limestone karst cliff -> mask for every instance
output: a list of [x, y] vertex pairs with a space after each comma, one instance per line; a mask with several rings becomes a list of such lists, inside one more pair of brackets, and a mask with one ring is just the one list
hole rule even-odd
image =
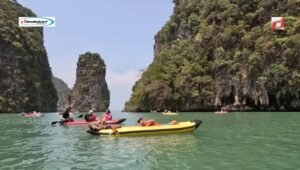
[[[161, 110], [166, 109], [188, 111], [213, 110], [217, 104], [226, 106], [232, 110], [300, 110], [300, 2], [291, 0], [275, 1], [256, 0], [252, 1], [240, 0], [174, 0], [175, 5], [173, 14], [170, 19], [155, 37], [155, 44], [154, 48], [155, 54], [154, 60], [143, 74], [140, 80], [134, 85], [131, 97], [125, 105], [125, 111], [149, 111], [153, 109]], [[273, 16], [285, 16], [285, 30], [271, 31], [271, 20]]]
[[36, 16], [33, 12], [14, 1], [8, 0], [1, 0], [0, 3], [0, 112], [8, 113], [15, 112], [26, 112], [35, 110], [45, 112], [56, 111], [57, 96], [55, 88], [51, 81], [52, 72], [48, 62], [47, 53], [43, 41], [43, 28], [20, 28], [18, 25], [18, 17], [31, 16]]
[[110, 95], [108, 87], [105, 79], [106, 71], [106, 66], [103, 59], [98, 55], [100, 54], [87, 52], [87, 53], [80, 55], [77, 65], [76, 77], [76, 81], [73, 89], [71, 99], [73, 108], [80, 111], [87, 111], [91, 109], [98, 111], [103, 111], [109, 107], [110, 101]]

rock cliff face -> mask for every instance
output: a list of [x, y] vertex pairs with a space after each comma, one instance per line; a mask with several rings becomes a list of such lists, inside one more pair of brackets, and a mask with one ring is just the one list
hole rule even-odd
[[31, 111], [33, 110], [45, 112], [56, 111], [57, 96], [56, 91], [51, 81], [52, 72], [48, 62], [47, 54], [43, 44], [43, 29], [39, 28], [18, 28], [18, 17], [27, 16], [36, 16], [32, 11], [22, 6], [15, 1], [5, 0], [1, 0], [0, 3], [0, 81], [0, 112], [14, 112]]
[[[125, 111], [144, 111], [168, 109], [186, 111], [212, 110], [217, 105], [227, 106], [232, 110], [300, 110], [300, 5], [299, 1], [286, 0], [282, 1], [274, 1], [256, 0], [252, 1], [240, 0], [175, 0], [174, 14], [162, 29], [155, 37], [155, 56], [153, 61], [133, 88], [132, 96], [125, 106]], [[285, 16], [285, 30], [277, 31], [271, 30], [271, 16]]]
[[62, 110], [63, 112], [68, 105], [69, 107], [71, 95], [71, 91], [68, 87], [66, 83], [62, 80], [56, 77], [52, 77], [52, 81], [54, 85], [57, 92], [58, 98], [57, 107], [57, 111], [61, 112]]
[[76, 80], [74, 87], [72, 91], [72, 105], [76, 110], [83, 111], [87, 111], [91, 109], [95, 109], [97, 111], [103, 111], [109, 107], [110, 99], [110, 95], [105, 78], [106, 70], [106, 66], [103, 60], [99, 54], [87, 52], [87, 53], [80, 55], [77, 65]]

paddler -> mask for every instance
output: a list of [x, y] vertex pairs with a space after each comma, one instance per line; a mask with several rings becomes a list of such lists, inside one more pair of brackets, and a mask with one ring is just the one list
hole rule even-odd
[[62, 116], [62, 118], [61, 118], [63, 122], [73, 121], [73, 119], [71, 115], [72, 115], [71, 110], [72, 110], [71, 106], [70, 106], [66, 108], [64, 112], [60, 113]]
[[111, 121], [112, 119], [112, 115], [109, 109], [105, 110], [107, 111], [102, 115], [102, 122], [105, 123], [107, 121]]
[[97, 119], [97, 117], [93, 110], [89, 110], [88, 114], [86, 114], [84, 118], [85, 118], [85, 120], [89, 122], [94, 121], [98, 120]]

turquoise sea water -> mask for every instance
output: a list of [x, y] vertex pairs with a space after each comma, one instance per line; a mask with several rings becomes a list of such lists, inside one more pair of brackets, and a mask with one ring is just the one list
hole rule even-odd
[[128, 118], [123, 125], [133, 125], [139, 117], [153, 118], [162, 123], [166, 123], [174, 119], [181, 121], [199, 119], [204, 122], [197, 130], [189, 134], [179, 134], [152, 136], [132, 137], [93, 136], [85, 132], [87, 127], [79, 127], [49, 126], [52, 121], [58, 120], [58, 114], [50, 113], [41, 118], [36, 119], [24, 118], [14, 114], [0, 114], [0, 121], [0, 169], [123, 169], [158, 169], [169, 170], [173, 169], [230, 170], [261, 170], [266, 169], [275, 170], [292, 169], [300, 169], [300, 113], [231, 113], [224, 115], [218, 115], [211, 113], [182, 113], [177, 116], [166, 116], [159, 113], [121, 113], [113, 113], [114, 118]]

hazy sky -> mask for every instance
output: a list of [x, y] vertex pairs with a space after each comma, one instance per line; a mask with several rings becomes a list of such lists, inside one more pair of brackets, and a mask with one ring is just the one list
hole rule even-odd
[[82, 54], [88, 51], [99, 53], [106, 63], [107, 69], [106, 79], [111, 95], [111, 101], [110, 106], [111, 110], [122, 110], [125, 102], [130, 98], [132, 86], [139, 77], [140, 73], [139, 70], [144, 69], [150, 64], [153, 58], [153, 54], [154, 36], [168, 20], [172, 13], [173, 7], [172, 0], [41, 0], [18, 0], [22, 5], [29, 8], [39, 16], [56, 17], [56, 28], [44, 28], [44, 41], [52, 71], [55, 77], [63, 79], [71, 89], [75, 83], [76, 75], [76, 66], [79, 54]]

